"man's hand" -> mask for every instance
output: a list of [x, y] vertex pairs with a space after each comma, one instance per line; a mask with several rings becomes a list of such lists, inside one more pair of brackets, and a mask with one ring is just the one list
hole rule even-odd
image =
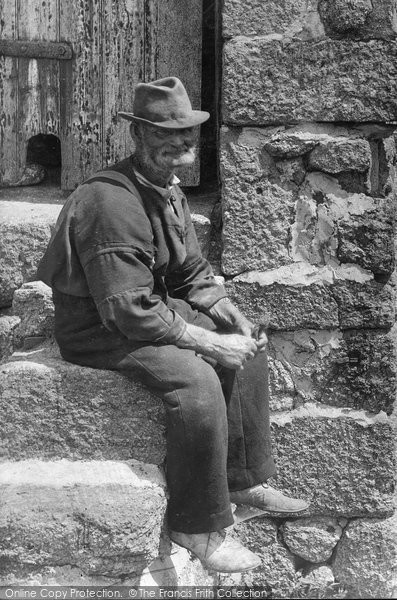
[[185, 331], [176, 344], [178, 347], [191, 349], [204, 356], [210, 357], [223, 366], [233, 369], [238, 369], [243, 368], [244, 363], [255, 356], [258, 350], [258, 344], [253, 338], [237, 334], [220, 334], [203, 329], [203, 328], [188, 324]]
[[238, 333], [246, 337], [251, 337], [255, 328], [255, 325], [245, 317], [235, 305], [227, 298], [222, 298], [211, 307], [207, 312], [214, 322], [233, 332]]
[[237, 334], [227, 334], [223, 335], [219, 334], [214, 334], [217, 336], [212, 341], [211, 348], [209, 349], [210, 355], [213, 358], [220, 364], [231, 369], [242, 369], [246, 361], [255, 357], [258, 350], [257, 343], [253, 338]]

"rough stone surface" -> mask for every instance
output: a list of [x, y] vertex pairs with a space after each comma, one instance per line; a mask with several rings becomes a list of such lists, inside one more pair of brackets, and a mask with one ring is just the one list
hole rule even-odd
[[249, 124], [262, 125], [278, 122], [309, 121], [394, 121], [397, 117], [397, 45], [393, 40], [388, 42], [373, 40], [366, 43], [347, 41], [326, 40], [311, 42], [269, 40], [265, 37], [248, 38], [238, 37], [225, 44], [223, 78], [223, 122], [238, 125]]
[[395, 13], [395, 6], [392, 0], [348, 0], [311, 0], [307, 1], [297, 0], [248, 0], [244, 4], [237, 0], [225, 0], [223, 7], [223, 35], [227, 38], [242, 35], [272, 35], [288, 39], [297, 38], [302, 40], [315, 39], [320, 39], [327, 35], [338, 38], [342, 36], [352, 39], [391, 39], [396, 36]]
[[259, 586], [273, 598], [290, 598], [300, 579], [300, 575], [295, 570], [294, 556], [277, 540], [277, 525], [270, 519], [261, 518], [243, 523], [235, 527], [235, 534], [242, 542], [246, 546], [261, 557], [263, 563], [258, 568], [245, 574], [222, 575], [219, 579], [219, 585]]
[[61, 208], [61, 205], [39, 204], [35, 205], [26, 202], [0, 201], [0, 307], [11, 305], [14, 291], [24, 283], [35, 279], [38, 263], [45, 250], [51, 234], [51, 229], [55, 222]]
[[273, 183], [269, 180], [269, 174], [276, 167], [264, 157], [261, 165], [261, 150], [267, 138], [258, 130], [238, 132], [230, 131], [223, 132], [222, 159], [223, 183], [223, 240], [222, 269], [229, 276], [257, 267], [270, 268], [291, 262], [288, 251], [289, 229], [293, 221], [295, 200], [293, 192], [282, 187], [277, 181]]
[[261, 322], [270, 316], [270, 328], [274, 330], [289, 330], [309, 328], [327, 329], [337, 327], [339, 323], [337, 303], [333, 297], [330, 286], [322, 284], [316, 284], [306, 287], [275, 284], [267, 286], [261, 286], [255, 283], [251, 284], [236, 281], [227, 284], [226, 288], [229, 296], [249, 318], [255, 322]]
[[0, 571], [6, 574], [15, 569], [23, 576], [24, 569], [31, 570], [36, 567], [65, 566], [80, 568], [88, 575], [114, 576], [140, 573], [158, 554], [159, 541], [166, 505], [166, 500], [162, 480], [157, 468], [133, 461], [130, 466], [116, 461], [82, 462], [60, 461], [56, 462], [24, 461], [0, 465], [0, 485], [2, 501], [0, 520], [1, 541], [0, 546]]
[[349, 170], [363, 172], [369, 169], [371, 162], [371, 150], [368, 141], [364, 140], [347, 140], [343, 139], [336, 139], [326, 143], [320, 143], [310, 154], [308, 164], [310, 169], [323, 171], [327, 173], [334, 174]]
[[318, 566], [316, 565], [310, 567], [301, 580], [298, 591], [300, 595], [296, 597], [307, 598], [324, 598], [336, 596], [335, 584], [335, 580], [331, 566], [325, 565]]
[[387, 520], [369, 519], [360, 519], [349, 524], [338, 547], [333, 568], [336, 579], [346, 586], [354, 589], [361, 597], [370, 598], [394, 598], [397, 590], [397, 517], [395, 515]]
[[330, 559], [336, 545], [340, 539], [343, 531], [342, 527], [336, 519], [324, 517], [314, 517], [306, 519], [299, 519], [295, 521], [286, 521], [281, 528], [284, 542], [292, 553], [300, 557], [305, 560], [315, 563], [319, 563], [324, 562]]
[[231, 37], [237, 35], [253, 35], [280, 34], [299, 31], [303, 26], [303, 20], [308, 18], [308, 13], [307, 6], [316, 3], [303, 0], [287, 0], [271, 1], [264, 2], [260, 0], [248, 0], [243, 4], [238, 0], [225, 0], [223, 7], [223, 33], [224, 37]]
[[339, 37], [344, 36], [355, 39], [361, 39], [382, 38], [386, 39], [395, 37], [396, 33], [396, 27], [395, 14], [396, 8], [393, 0], [350, 0], [347, 2], [344, 0], [319, 0], [319, 12], [324, 24], [326, 33], [331, 36]]
[[389, 275], [393, 272], [395, 261], [393, 242], [395, 230], [395, 204], [392, 197], [387, 199], [377, 199], [373, 208], [361, 215], [355, 215], [354, 219], [340, 219], [337, 224], [338, 247], [337, 252], [337, 259], [343, 263], [355, 263], [377, 275]]
[[308, 511], [313, 515], [353, 517], [360, 516], [390, 516], [393, 511], [393, 494], [395, 474], [394, 447], [394, 433], [392, 424], [386, 416], [369, 417], [362, 411], [353, 411], [320, 407], [313, 404], [302, 407], [284, 415], [280, 414], [272, 416], [275, 458], [278, 470], [276, 485], [290, 494], [312, 500]]
[[278, 389], [290, 390], [292, 379], [295, 392], [292, 397], [295, 402], [317, 401], [329, 405], [362, 409], [377, 413], [384, 410], [389, 415], [392, 411], [396, 393], [395, 352], [395, 333], [395, 326], [390, 332], [349, 330], [345, 332], [337, 331], [315, 331], [311, 330], [280, 333], [274, 333], [269, 336], [269, 353], [281, 368], [277, 372]]
[[[225, 274], [231, 276], [250, 270], [266, 271], [304, 262], [321, 267], [329, 265], [333, 270], [341, 264], [354, 264], [377, 275], [390, 276], [394, 268], [394, 235], [395, 203], [393, 194], [383, 197], [369, 196], [369, 188], [379, 194], [393, 177], [393, 149], [390, 147], [390, 157], [384, 159], [382, 169], [371, 175], [371, 185], [358, 182], [356, 192], [348, 193], [336, 178], [319, 171], [305, 173], [303, 160], [298, 157], [279, 160], [277, 156], [268, 154], [284, 151], [287, 156], [302, 149], [302, 144], [317, 144], [312, 153], [323, 144], [327, 145], [336, 140], [345, 140], [342, 145], [349, 147], [355, 144], [367, 148], [368, 142], [356, 128], [345, 129], [341, 127], [308, 124], [289, 128], [271, 127], [222, 129], [223, 231], [222, 269]], [[371, 137], [371, 131], [365, 129], [365, 135]]]
[[0, 411], [2, 415], [0, 426], [0, 456], [2, 460], [31, 458], [110, 459], [135, 459], [150, 463], [161, 464], [165, 455], [164, 418], [162, 402], [137, 383], [116, 372], [80, 367], [63, 361], [53, 347], [47, 350], [42, 349], [14, 354], [13, 361], [0, 366]]
[[153, 560], [137, 575], [113, 572], [108, 572], [105, 576], [97, 573], [88, 575], [83, 569], [72, 566], [41, 566], [34, 568], [24, 568], [22, 575], [20, 565], [14, 565], [13, 571], [1, 574], [1, 584], [19, 586], [24, 585], [35, 586], [98, 586], [103, 587], [116, 586], [151, 586], [155, 588], [166, 586], [212, 586], [217, 584], [217, 574], [206, 571], [202, 566], [200, 561], [184, 549], [168, 542], [165, 547], [163, 533], [160, 539], [159, 556]]
[[14, 349], [14, 341], [15, 331], [18, 326], [20, 322], [19, 317], [15, 316], [2, 316], [0, 319], [0, 361], [7, 359], [13, 353]]
[[271, 155], [277, 158], [294, 158], [306, 154], [315, 148], [320, 143], [322, 136], [317, 136], [314, 134], [301, 133], [296, 131], [279, 133], [272, 136], [269, 141], [264, 144], [265, 150]]
[[238, 277], [226, 284], [228, 295], [251, 320], [258, 322], [269, 320], [271, 330], [288, 331], [307, 328], [330, 329], [337, 327], [348, 329], [361, 327], [375, 329], [392, 327], [395, 320], [395, 294], [392, 286], [379, 283], [372, 280], [364, 283], [336, 280], [332, 285], [327, 282], [304, 285], [288, 285], [277, 283], [269, 285], [261, 285], [257, 282], [241, 281], [242, 277]]
[[48, 338], [52, 337], [54, 324], [54, 306], [52, 300], [52, 290], [40, 280], [22, 285], [14, 294], [12, 305], [13, 313], [19, 317], [21, 321], [16, 333], [17, 343], [21, 343], [23, 339], [29, 337], [42, 336]]
[[395, 290], [391, 285], [379, 283], [375, 281], [370, 281], [363, 284], [352, 282], [336, 282], [332, 289], [332, 293], [338, 305], [339, 311], [339, 321], [341, 329], [356, 329], [363, 328], [376, 329], [383, 328], [387, 329], [393, 327], [395, 320]]

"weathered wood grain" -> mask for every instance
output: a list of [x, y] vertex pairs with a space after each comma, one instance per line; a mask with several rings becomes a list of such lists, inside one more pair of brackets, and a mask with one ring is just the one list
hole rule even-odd
[[60, 10], [60, 39], [72, 43], [75, 56], [71, 66], [62, 67], [61, 120], [61, 141], [63, 149], [62, 156], [62, 189], [71, 189], [102, 166], [102, 148], [103, 130], [102, 125], [103, 103], [103, 70], [102, 66], [103, 12], [103, 0], [62, 0]]
[[[4, 185], [15, 180], [18, 176], [18, 168], [17, 123], [17, 58], [0, 56], [0, 185]], [[0, 0], [0, 38], [16, 39], [17, 35], [16, 11], [15, 0]]]
[[[18, 58], [18, 112], [19, 134], [18, 139], [20, 168], [23, 169], [25, 163], [27, 147], [29, 138], [40, 133], [59, 135], [59, 61], [50, 59]], [[19, 0], [18, 9], [18, 35], [19, 39], [58, 41], [58, 5], [57, 0], [30, 0], [26, 2]]]
[[105, 0], [103, 18], [106, 24], [104, 28], [103, 49], [104, 88], [103, 93], [103, 151], [104, 163], [108, 166], [130, 154], [132, 149], [132, 141], [129, 132], [129, 123], [117, 117], [118, 110], [132, 110], [133, 96], [133, 91], [137, 83], [143, 80], [144, 52], [144, 0]]

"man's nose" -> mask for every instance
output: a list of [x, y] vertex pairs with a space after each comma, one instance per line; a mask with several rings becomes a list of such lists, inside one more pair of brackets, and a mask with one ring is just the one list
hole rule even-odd
[[192, 136], [185, 133], [175, 133], [170, 141], [171, 144], [175, 146], [181, 146], [190, 143], [192, 140]]

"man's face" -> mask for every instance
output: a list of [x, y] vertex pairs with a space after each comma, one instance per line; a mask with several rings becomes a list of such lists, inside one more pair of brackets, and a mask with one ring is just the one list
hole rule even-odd
[[171, 171], [176, 168], [189, 165], [193, 163], [195, 159], [195, 145], [196, 137], [194, 128], [176, 129], [168, 129], [145, 125], [140, 127], [138, 137], [140, 144], [138, 151], [141, 159], [145, 164], [153, 169]]

